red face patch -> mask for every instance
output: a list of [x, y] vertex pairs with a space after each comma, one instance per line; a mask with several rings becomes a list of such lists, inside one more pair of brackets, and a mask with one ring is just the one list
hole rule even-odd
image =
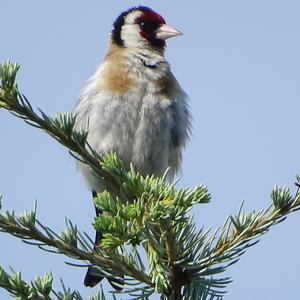
[[159, 25], [162, 24], [166, 24], [165, 20], [162, 16], [150, 9], [144, 9], [143, 12], [143, 17], [150, 22], [151, 22], [155, 23]]
[[165, 41], [156, 38], [156, 31], [162, 24], [166, 24], [165, 20], [162, 16], [150, 9], [142, 9], [140, 10], [144, 13], [136, 20], [136, 22], [140, 27], [140, 32], [141, 36], [147, 40], [152, 46], [160, 48], [164, 48], [165, 46]]
[[150, 43], [153, 47], [163, 48], [165, 45], [165, 41], [156, 39], [156, 34], [155, 32], [161, 25], [166, 23], [163, 17], [154, 11], [150, 8], [145, 6], [140, 6], [136, 7], [133, 7], [124, 12], [120, 14], [113, 24], [112, 36], [113, 42], [120, 46], [124, 46], [124, 42], [121, 37], [122, 28], [125, 23], [125, 19], [127, 15], [135, 11], [140, 11], [142, 14], [136, 21], [140, 28], [140, 35]]

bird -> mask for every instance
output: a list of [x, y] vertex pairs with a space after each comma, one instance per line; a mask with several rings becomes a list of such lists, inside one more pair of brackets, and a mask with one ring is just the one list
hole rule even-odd
[[[169, 167], [167, 180], [171, 181], [180, 169], [182, 158], [182, 152], [190, 136], [191, 126], [191, 118], [187, 95], [181, 87], [172, 72], [170, 65], [165, 58], [166, 40], [170, 38], [182, 35], [180, 31], [166, 24], [165, 19], [151, 8], [144, 6], [136, 6], [121, 13], [114, 22], [109, 40], [108, 50], [104, 60], [82, 90], [75, 108], [75, 130], [88, 130], [87, 142], [101, 156], [114, 151], [123, 162], [124, 166], [129, 169], [131, 164], [142, 176], [151, 175], [161, 177]], [[77, 165], [89, 189], [94, 197], [103, 190], [103, 182], [93, 174], [88, 166], [78, 160]], [[92, 270], [96, 267], [90, 266], [84, 280], [85, 286], [92, 287], [104, 279]], [[101, 244], [101, 233], [96, 232], [95, 248]], [[100, 215], [101, 211], [96, 208], [96, 216]], [[109, 282], [113, 285], [113, 279]]]

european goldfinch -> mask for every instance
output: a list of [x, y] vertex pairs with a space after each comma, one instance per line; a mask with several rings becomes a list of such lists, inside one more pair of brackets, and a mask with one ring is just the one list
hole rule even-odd
[[[116, 152], [128, 169], [131, 162], [137, 171], [143, 175], [149, 175], [162, 176], [169, 167], [168, 179], [172, 179], [179, 170], [182, 156], [182, 151], [188, 139], [190, 130], [190, 117], [187, 104], [187, 95], [180, 86], [171, 71], [169, 63], [165, 60], [164, 53], [166, 44], [165, 40], [182, 34], [181, 32], [167, 25], [163, 17], [148, 7], [140, 6], [129, 9], [118, 16], [113, 25], [107, 54], [103, 62], [89, 80], [83, 90], [75, 109], [76, 119], [75, 129], [88, 129], [88, 141], [92, 148], [102, 155], [112, 151]], [[89, 188], [95, 196], [102, 188], [101, 180], [95, 177], [88, 166], [78, 162], [78, 166]], [[102, 278], [93, 273], [93, 267], [90, 267], [86, 275], [84, 282], [86, 286], [95, 286]], [[102, 234], [98, 233], [96, 237], [96, 244], [98, 244]], [[102, 213], [96, 209], [97, 214]]]

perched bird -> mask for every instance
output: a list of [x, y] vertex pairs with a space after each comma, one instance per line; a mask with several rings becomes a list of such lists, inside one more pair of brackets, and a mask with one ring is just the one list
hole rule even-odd
[[[170, 66], [164, 56], [164, 52], [166, 44], [165, 40], [182, 34], [181, 32], [167, 25], [163, 17], [148, 7], [140, 6], [129, 9], [121, 14], [114, 22], [109, 43], [108, 52], [103, 62], [89, 80], [83, 90], [75, 109], [76, 117], [75, 129], [88, 129], [88, 143], [101, 155], [114, 150], [127, 168], [132, 162], [136, 170], [143, 175], [151, 175], [162, 176], [169, 166], [169, 179], [173, 178], [180, 168], [182, 154], [182, 150], [188, 140], [190, 129], [190, 117], [187, 104], [187, 96], [178, 83], [171, 71]], [[95, 177], [87, 166], [78, 161], [78, 165], [89, 188], [94, 196], [103, 188], [100, 180]], [[84, 283], [87, 286], [95, 286], [102, 278], [93, 273], [93, 267], [89, 267]], [[98, 233], [95, 240], [98, 246], [102, 235]], [[97, 214], [102, 213], [96, 209]]]

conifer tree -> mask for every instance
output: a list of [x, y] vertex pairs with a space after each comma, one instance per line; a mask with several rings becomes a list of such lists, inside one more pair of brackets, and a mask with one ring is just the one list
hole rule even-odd
[[[24, 241], [28, 244], [49, 252], [64, 255], [78, 261], [78, 265], [84, 263], [96, 266], [99, 274], [107, 278], [122, 278], [121, 290], [113, 293], [113, 299], [150, 299], [154, 293], [160, 294], [162, 299], [207, 300], [222, 299], [231, 278], [222, 275], [231, 265], [237, 263], [241, 255], [252, 246], [256, 244], [261, 236], [269, 231], [272, 226], [285, 220], [286, 216], [300, 208], [300, 178], [296, 180], [297, 190], [293, 196], [287, 188], [275, 187], [271, 194], [271, 203], [269, 207], [259, 212], [246, 213], [241, 206], [236, 214], [228, 217], [223, 225], [219, 226], [214, 232], [202, 229], [197, 230], [192, 217], [187, 214], [193, 206], [208, 204], [211, 198], [207, 188], [201, 185], [194, 189], [176, 189], [175, 184], [167, 184], [164, 179], [151, 176], [143, 177], [135, 171], [133, 166], [127, 171], [114, 152], [101, 158], [90, 146], [87, 141], [87, 131], [74, 131], [75, 115], [63, 113], [52, 118], [41, 110], [36, 111], [19, 89], [15, 79], [20, 65], [6, 61], [0, 67], [0, 108], [6, 110], [35, 128], [43, 131], [67, 149], [72, 156], [84, 163], [105, 183], [106, 189], [94, 198], [94, 205], [106, 213], [95, 219], [94, 228], [103, 235], [101, 246], [97, 250], [93, 250], [93, 242], [89, 236], [79, 230], [71, 221], [67, 221], [67, 226], [60, 235], [38, 219], [36, 208], [20, 215], [1, 209], [0, 216], [0, 230]], [[62, 286], [62, 291], [55, 291], [52, 286], [52, 275], [47, 274], [28, 283], [23, 280], [20, 272], [9, 272], [0, 267], [0, 287], [8, 291], [12, 298], [21, 299], [83, 299], [79, 291]], [[107, 299], [100, 286], [98, 293], [89, 299]]]

